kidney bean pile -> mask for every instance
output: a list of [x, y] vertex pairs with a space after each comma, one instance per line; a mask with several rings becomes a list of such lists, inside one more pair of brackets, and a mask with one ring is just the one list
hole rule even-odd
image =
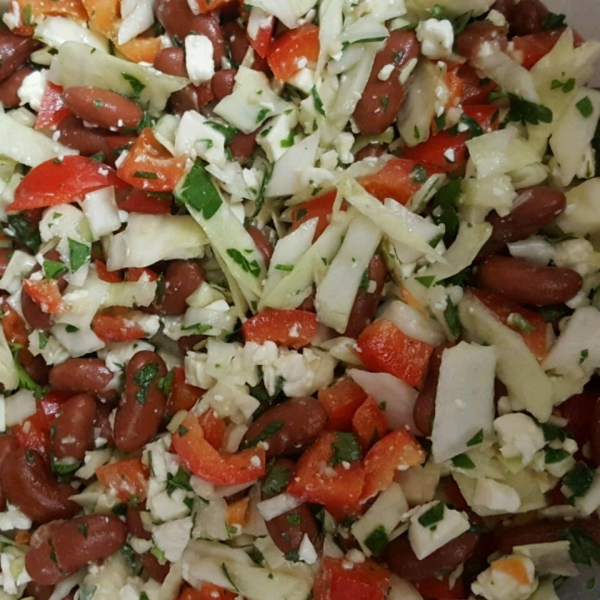
[[[143, 1], [134, 7], [97, 0], [14, 0], [0, 25], [0, 226], [0, 392], [0, 585], [7, 599], [305, 600], [463, 599], [518, 600], [552, 598], [554, 581], [600, 559], [600, 391], [598, 222], [599, 92], [587, 89], [584, 64], [598, 58], [600, 44], [584, 41], [539, 0], [467, 1], [459, 14], [450, 2], [369, 2], [190, 0]], [[453, 357], [476, 348], [494, 355], [488, 379], [464, 363], [467, 375], [449, 371]], [[586, 143], [571, 174], [556, 143], [566, 143], [560, 115]], [[519, 400], [527, 376], [550, 390], [540, 405]], [[446, 416], [469, 400], [478, 400], [452, 421]], [[475, 146], [487, 140], [483, 160]], [[449, 408], [449, 378], [456, 388]]]

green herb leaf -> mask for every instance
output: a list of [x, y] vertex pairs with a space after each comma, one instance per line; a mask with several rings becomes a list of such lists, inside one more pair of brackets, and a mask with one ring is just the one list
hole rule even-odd
[[447, 131], [452, 135], [458, 135], [468, 130], [470, 139], [481, 136], [484, 132], [482, 128], [476, 120], [470, 117], [463, 113], [459, 119], [459, 123]]
[[429, 289], [432, 286], [436, 279], [436, 277], [432, 275], [433, 276], [419, 276], [415, 277], [415, 280], [419, 283], [425, 287]]
[[79, 331], [79, 328], [73, 325], [69, 324], [67, 324], [65, 328], [65, 331], [68, 333], [75, 333]]
[[25, 246], [34, 253], [37, 253], [42, 243], [39, 231], [37, 226], [33, 225], [24, 213], [10, 214], [6, 217], [9, 229], [6, 233]]
[[76, 272], [85, 264], [90, 261], [91, 251], [91, 246], [86, 244], [81, 243], [68, 237], [70, 268], [71, 272]]
[[452, 458], [451, 461], [453, 466], [460, 469], [474, 469], [475, 465], [471, 458], [466, 454], [461, 454]]
[[389, 537], [383, 525], [380, 525], [372, 531], [364, 541], [364, 545], [369, 549], [374, 556], [379, 556], [389, 543]]
[[144, 171], [138, 171], [134, 172], [133, 177], [138, 178], [150, 180], [157, 180], [159, 177], [157, 173], [156, 172]]
[[558, 29], [562, 28], [566, 26], [565, 20], [567, 15], [560, 13], [560, 14], [549, 12], [544, 19], [542, 24], [542, 28], [546, 30]]
[[343, 462], [350, 462], [362, 459], [362, 456], [356, 435], [350, 433], [335, 432], [336, 441], [332, 442], [332, 449], [333, 453], [329, 465], [334, 466]]
[[262, 485], [262, 492], [269, 497], [282, 493], [286, 489], [292, 474], [292, 470], [274, 466], [272, 466], [267, 473]]
[[411, 171], [411, 177], [414, 183], [424, 183], [427, 179], [427, 170], [421, 165], [417, 164]]
[[142, 92], [146, 87], [140, 80], [133, 76], [127, 73], [122, 72], [121, 75], [130, 85], [132, 90], [132, 94], [130, 96], [131, 99], [139, 99]]
[[591, 487], [594, 479], [594, 471], [583, 462], [578, 462], [568, 474], [562, 480], [563, 484], [571, 490], [573, 497], [577, 498], [585, 496]]
[[146, 364], [137, 371], [133, 378], [134, 381], [139, 387], [135, 394], [136, 401], [141, 404], [145, 404], [147, 400], [147, 395], [150, 387], [159, 372], [159, 364], [152, 362]]
[[433, 506], [418, 518], [419, 524], [424, 527], [433, 527], [438, 523], [443, 520], [444, 516], [445, 508], [445, 503], [439, 502]]
[[290, 272], [294, 269], [294, 265], [288, 264], [278, 264], [273, 267], [277, 270], [281, 271]]
[[566, 81], [562, 82], [558, 80], [553, 80], [551, 83], [551, 90], [561, 89], [565, 94], [570, 92], [574, 89], [576, 85], [576, 80], [573, 78], [571, 78]]
[[259, 442], [264, 441], [268, 439], [284, 427], [284, 423], [281, 421], [272, 421], [267, 425], [259, 435], [252, 439], [244, 441], [241, 446], [241, 449], [246, 449], [251, 447], [255, 447]]
[[551, 442], [557, 440], [563, 442], [568, 438], [564, 430], [557, 427], [553, 425], [546, 423], [540, 424], [546, 443], [547, 442]]
[[547, 447], [544, 449], [545, 457], [545, 464], [552, 464], [559, 463], [570, 457], [570, 453], [565, 450], [560, 448], [558, 449]]
[[453, 303], [449, 297], [447, 299], [446, 307], [444, 311], [444, 317], [450, 331], [454, 337], [459, 337], [462, 331], [462, 325], [459, 318], [458, 307]]
[[226, 143], [229, 143], [239, 130], [234, 127], [226, 125], [213, 121], [207, 121], [204, 123], [217, 131], [223, 135], [224, 135]]
[[299, 526], [301, 523], [301, 518], [300, 514], [296, 513], [293, 513], [286, 516], [286, 521], [289, 525], [294, 526]]
[[220, 208], [223, 202], [221, 197], [209, 174], [206, 170], [202, 163], [198, 161], [194, 165], [184, 181], [181, 189], [175, 191], [175, 196], [180, 203], [185, 204], [200, 212], [205, 220], [212, 218]]
[[434, 210], [432, 216], [435, 223], [444, 225], [445, 229], [445, 239], [449, 241], [454, 240], [458, 232], [459, 224], [459, 219], [456, 204], [462, 193], [461, 180], [457, 179], [450, 182], [439, 189], [433, 199]]
[[467, 447], [472, 447], [480, 444], [483, 443], [484, 439], [484, 435], [483, 430], [481, 430], [473, 436], [467, 443]]
[[270, 109], [266, 108], [262, 108], [258, 113], [256, 119], [256, 123], [259, 124], [266, 120], [270, 113]]
[[46, 347], [49, 341], [45, 334], [41, 332], [38, 332], [38, 343], [40, 350], [44, 350]]
[[581, 364], [587, 360], [589, 356], [589, 350], [587, 349], [585, 349], [580, 352], [579, 364]]
[[60, 462], [54, 455], [51, 455], [51, 466], [52, 470], [56, 475], [63, 476], [71, 474], [79, 468], [81, 464], [80, 462], [64, 463]]
[[167, 474], [167, 486], [166, 491], [169, 496], [177, 489], [182, 489], [188, 491], [192, 491], [192, 488], [190, 484], [190, 475], [181, 465], [177, 471], [175, 475], [173, 475], [170, 473]]
[[174, 369], [171, 369], [166, 376], [158, 379], [157, 384], [158, 389], [167, 397], [169, 396], [171, 392], [174, 375]]
[[571, 559], [574, 563], [592, 566], [592, 561], [600, 564], [600, 546], [589, 532], [582, 528], [575, 525], [571, 525], [561, 532], [562, 539], [570, 542], [569, 550]]
[[234, 248], [228, 248], [226, 251], [227, 255], [246, 272], [249, 273], [255, 277], [259, 277], [261, 272], [260, 266], [256, 260], [249, 261], [240, 251]]
[[528, 101], [514, 94], [509, 93], [508, 96], [510, 103], [510, 109], [506, 118], [508, 122], [520, 122], [524, 124], [529, 123], [537, 126], [540, 123], [552, 123], [553, 119], [553, 113], [548, 107]]
[[590, 117], [594, 113], [594, 108], [590, 99], [589, 96], [586, 96], [576, 103], [576, 107], [584, 118]]
[[325, 116], [325, 113], [322, 101], [315, 85], [311, 89], [311, 97], [312, 97], [315, 109], [320, 115]]
[[49, 279], [55, 279], [68, 272], [68, 268], [62, 263], [57, 261], [48, 260], [44, 260], [43, 265], [43, 269], [45, 277]]
[[519, 313], [511, 313], [508, 317], [507, 322], [509, 326], [521, 332], [525, 333], [529, 333], [535, 331], [536, 327], [531, 324], [528, 320]]

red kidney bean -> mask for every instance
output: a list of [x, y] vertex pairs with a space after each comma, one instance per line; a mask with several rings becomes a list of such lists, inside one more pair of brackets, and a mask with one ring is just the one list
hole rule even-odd
[[166, 398], [157, 385], [159, 379], [167, 374], [167, 369], [163, 360], [158, 354], [148, 351], [141, 351], [134, 355], [125, 369], [125, 390], [116, 414], [114, 429], [115, 446], [124, 452], [133, 452], [139, 450], [154, 437], [158, 430], [166, 408]]
[[[65, 571], [73, 572], [90, 562], [106, 558], [120, 549], [125, 543], [127, 532], [126, 526], [115, 514], [94, 514], [75, 518], [62, 524], [53, 531], [51, 540], [59, 566]], [[72, 551], [76, 548], [77, 552]]]
[[204, 270], [196, 261], [176, 260], [169, 263], [164, 275], [165, 287], [161, 309], [162, 314], [174, 316], [182, 315], [188, 308], [186, 301], [189, 296], [198, 289], [205, 280]]
[[98, 403], [96, 413], [94, 424], [95, 429], [99, 429], [99, 437], [106, 439], [108, 447], [114, 447], [114, 439], [110, 417], [113, 408], [110, 404], [104, 403]]
[[181, 115], [188, 111], [197, 111], [202, 107], [198, 95], [197, 88], [192, 85], [189, 85], [184, 88], [172, 94], [169, 101], [170, 107], [175, 114]]
[[[243, 439], [243, 444], [254, 445], [260, 438], [268, 444], [266, 452], [267, 457], [271, 457], [298, 453], [301, 449], [315, 440], [326, 424], [327, 414], [320, 402], [316, 398], [306, 397], [297, 397], [269, 409], [251, 424]], [[274, 432], [269, 434], [269, 430]]]
[[54, 556], [53, 548], [50, 541], [43, 541], [42, 543], [29, 549], [25, 557], [25, 566], [28, 573], [34, 582], [42, 586], [53, 586], [68, 577], [71, 574], [62, 570], [59, 566]]
[[18, 359], [26, 373], [31, 377], [36, 384], [44, 386], [48, 384], [49, 374], [51, 367], [47, 365], [43, 357], [40, 355], [34, 357], [27, 349], [23, 348], [18, 351]]
[[75, 492], [70, 485], [56, 482], [50, 472], [50, 468], [36, 451], [30, 449], [18, 448], [9, 454], [2, 466], [0, 474], [0, 481], [7, 498], [35, 522], [44, 523], [52, 520], [71, 517], [79, 511], [79, 506], [69, 499]]
[[[18, 443], [15, 437], [9, 434], [0, 434], [0, 472], [5, 461], [12, 451], [16, 450], [18, 447]], [[6, 508], [6, 497], [0, 481], [0, 511], [4, 511]]]
[[512, 17], [513, 11], [516, 5], [516, 0], [497, 0], [491, 8], [501, 13], [510, 23]]
[[181, 77], [187, 77], [187, 71], [185, 61], [185, 52], [183, 48], [175, 47], [161, 49], [157, 54], [154, 60], [154, 67], [161, 72], [171, 75]]
[[32, 51], [40, 44], [31, 37], [18, 36], [9, 31], [5, 26], [0, 26], [0, 81], [4, 81], [22, 66], [27, 60]]
[[533, 235], [546, 226], [552, 223], [566, 209], [566, 198], [564, 193], [556, 188], [548, 186], [537, 186], [521, 190], [517, 199], [515, 208], [506, 217], [500, 217], [495, 211], [486, 219], [493, 227], [492, 235], [479, 254], [479, 258], [494, 254], [503, 249], [506, 244], [525, 239]]
[[262, 255], [264, 259], [265, 263], [268, 268], [272, 255], [274, 251], [274, 248], [265, 235], [261, 230], [254, 226], [248, 226], [246, 229], [248, 233], [256, 245], [259, 251]]
[[574, 520], [564, 520], [538, 521], [511, 528], [501, 529], [497, 534], [497, 550], [505, 554], [509, 554], [514, 546], [544, 543], [551, 543], [564, 539], [562, 534], [566, 528], [573, 527], [581, 528], [594, 537], [595, 541], [600, 543], [600, 522], [596, 520], [590, 520], [576, 519]]
[[44, 331], [49, 330], [52, 325], [52, 317], [50, 314], [43, 312], [41, 308], [27, 293], [24, 288], [21, 291], [21, 307], [24, 319], [32, 328]]
[[234, 69], [224, 69], [216, 72], [211, 81], [211, 87], [214, 98], [218, 101], [229, 95], [233, 92], [237, 71]]
[[472, 23], [456, 38], [455, 45], [456, 52], [467, 59], [473, 65], [477, 64], [479, 52], [482, 45], [486, 42], [498, 42], [502, 50], [506, 49], [507, 43], [507, 32], [505, 28], [499, 27], [487, 21], [477, 21]]
[[78, 461], [83, 461], [86, 451], [94, 448], [94, 423], [96, 411], [96, 400], [88, 394], [80, 394], [67, 401], [58, 411], [54, 420], [51, 441], [52, 452], [58, 459], [70, 457]]
[[25, 589], [25, 595], [30, 596], [36, 600], [49, 600], [54, 590], [53, 586], [42, 586], [32, 581], [28, 583]]
[[0, 99], [5, 109], [10, 108], [15, 108], [20, 105], [21, 101], [17, 93], [23, 82], [26, 77], [33, 72], [32, 68], [26, 66], [21, 68], [0, 83]]
[[374, 319], [387, 275], [387, 268], [383, 259], [377, 254], [371, 259], [368, 270], [369, 281], [375, 281], [376, 285], [375, 291], [371, 293], [367, 290], [359, 290], [352, 308], [344, 335], [348, 337], [357, 338], [369, 323]]
[[126, 523], [128, 530], [133, 536], [146, 540], [151, 540], [151, 533], [144, 528], [139, 509], [128, 506], [126, 514]]
[[139, 105], [127, 98], [109, 90], [87, 86], [77, 86], [66, 89], [63, 95], [64, 101], [68, 108], [80, 118], [99, 127], [109, 129], [136, 128], [143, 116], [143, 112]]
[[539, 0], [521, 0], [514, 8], [510, 16], [511, 33], [517, 36], [521, 36], [538, 33], [544, 30], [543, 23], [549, 12], [548, 8]]
[[225, 41], [228, 47], [232, 59], [235, 65], [240, 65], [243, 61], [250, 46], [248, 38], [244, 29], [235, 21], [232, 21], [223, 26], [223, 33]]
[[181, 355], [185, 357], [188, 352], [195, 351], [199, 344], [200, 344], [206, 340], [206, 336], [198, 335], [191, 336], [185, 336], [181, 338], [177, 342], [178, 348]]
[[243, 164], [251, 158], [257, 145], [256, 138], [258, 131], [252, 132], [248, 134], [238, 131], [233, 137], [229, 143], [229, 149], [231, 152], [233, 158], [238, 162]]
[[12, 248], [0, 248], [0, 278], [3, 276], [10, 261], [10, 259], [14, 251]]
[[102, 153], [106, 158], [111, 156], [112, 150], [106, 139], [108, 133], [95, 128], [93, 129], [86, 127], [81, 120], [74, 116], [68, 116], [59, 123], [57, 130], [59, 133], [59, 141], [66, 146], [78, 150], [83, 156], [89, 156]]
[[152, 579], [161, 583], [165, 580], [170, 570], [170, 563], [161, 564], [155, 556], [149, 552], [137, 556], [138, 557], [143, 568]]
[[370, 143], [362, 149], [356, 153], [354, 158], [356, 162], [369, 158], [378, 158], [386, 153], [386, 149], [383, 145], [379, 144]]
[[600, 467], [600, 397], [597, 397], [593, 404], [592, 422], [591, 431], [591, 445], [592, 461], [596, 467]]
[[426, 436], [430, 436], [432, 432], [434, 415], [435, 415], [435, 400], [443, 351], [453, 346], [451, 343], [445, 343], [436, 347], [429, 362], [427, 374], [414, 406], [413, 413], [414, 422], [421, 433]]
[[[402, 72], [412, 60], [419, 57], [420, 45], [414, 33], [395, 29], [390, 35], [383, 48], [376, 56], [373, 68], [362, 96], [358, 103], [354, 113], [354, 118], [361, 133], [368, 135], [378, 135], [382, 133], [393, 123], [404, 100], [406, 88], [399, 80]], [[394, 69], [386, 81], [379, 79], [380, 70], [389, 64], [394, 64]]]
[[[323, 543], [315, 517], [307, 504], [302, 505], [266, 522], [267, 531], [277, 547], [286, 555], [299, 549], [305, 534], [309, 538], [316, 550], [320, 553]], [[279, 458], [274, 461], [271, 469], [275, 468], [289, 471], [290, 477], [295, 467], [294, 462], [288, 459]], [[273, 496], [262, 491], [261, 496], [263, 500]]]
[[390, 569], [400, 577], [409, 579], [414, 582], [419, 582], [434, 576], [441, 570], [451, 571], [467, 560], [474, 550], [480, 538], [479, 534], [467, 532], [456, 538], [432, 554], [421, 560], [417, 559], [406, 536], [399, 537], [393, 540], [386, 549], [385, 554]]
[[574, 297], [582, 287], [582, 277], [573, 270], [565, 268], [539, 266], [520, 259], [496, 256], [486, 259], [479, 267], [477, 273], [478, 284], [483, 288], [499, 294], [522, 304], [530, 304], [540, 306], [545, 306], [564, 303]]
[[113, 374], [107, 367], [103, 360], [95, 358], [74, 358], [66, 361], [53, 367], [50, 373], [50, 384], [55, 390], [77, 393], [88, 393], [96, 395], [103, 391], [113, 378]]

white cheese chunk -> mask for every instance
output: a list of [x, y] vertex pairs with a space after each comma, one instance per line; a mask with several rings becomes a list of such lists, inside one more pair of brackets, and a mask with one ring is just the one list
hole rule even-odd
[[477, 482], [472, 502], [472, 506], [476, 512], [479, 510], [493, 511], [497, 513], [515, 513], [519, 508], [521, 504], [521, 500], [517, 491], [512, 487], [489, 478], [479, 478]]
[[[538, 581], [535, 576], [535, 566], [531, 559], [517, 554], [495, 560], [488, 569], [480, 573], [475, 583], [471, 587], [473, 593], [488, 600], [526, 600], [537, 589]], [[513, 577], [514, 572], [524, 576], [524, 582]]]
[[199, 85], [211, 79], [215, 72], [213, 56], [214, 50], [211, 40], [207, 36], [201, 35], [188, 35], [185, 39], [186, 67], [189, 77], [194, 85]]
[[421, 42], [421, 51], [424, 56], [433, 59], [439, 59], [449, 57], [452, 53], [452, 48], [454, 41], [454, 33], [451, 21], [445, 20], [429, 19], [419, 23], [416, 32], [418, 40]]
[[545, 441], [543, 433], [541, 429], [532, 418], [523, 413], [510, 413], [497, 418], [494, 422], [494, 428], [499, 440], [501, 454], [506, 458], [520, 458], [525, 466], [529, 464], [536, 453], [544, 447]]

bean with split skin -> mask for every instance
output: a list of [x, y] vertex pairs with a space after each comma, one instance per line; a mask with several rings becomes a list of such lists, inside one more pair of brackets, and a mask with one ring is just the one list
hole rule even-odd
[[[299, 549], [305, 534], [311, 542], [318, 553], [322, 550], [323, 543], [315, 517], [307, 504], [303, 503], [296, 508], [286, 512], [266, 522], [267, 531], [275, 544], [283, 553], [287, 555]], [[287, 474], [290, 479], [296, 465], [291, 459], [279, 458], [272, 463], [269, 473], [276, 469]], [[263, 486], [260, 497], [264, 500], [276, 495], [276, 493], [267, 493]]]
[[0, 28], [0, 81], [4, 81], [19, 69], [26, 61], [39, 44], [37, 41], [30, 37], [20, 36], [14, 34], [8, 29], [3, 24]]
[[575, 270], [564, 268], [539, 266], [520, 259], [496, 256], [487, 259], [481, 263], [477, 271], [477, 280], [480, 287], [501, 295], [518, 303], [539, 306], [546, 306], [565, 303], [576, 295], [582, 287], [583, 279]]
[[560, 190], [550, 186], [536, 186], [521, 190], [515, 202], [515, 207], [506, 217], [501, 217], [496, 213], [489, 215], [487, 221], [494, 227], [491, 236], [479, 253], [479, 258], [495, 254], [502, 250], [506, 244], [513, 243], [527, 238], [535, 234], [541, 229], [551, 224], [566, 208], [566, 195]]
[[80, 507], [69, 499], [75, 491], [69, 484], [59, 483], [53, 478], [50, 468], [35, 450], [19, 448], [9, 454], [2, 466], [0, 473], [0, 482], [8, 500], [15, 505], [25, 514], [35, 522], [42, 523], [63, 518], [70, 518], [79, 511]]
[[86, 451], [93, 449], [94, 441], [94, 423], [96, 411], [96, 401], [90, 394], [80, 394], [70, 399], [60, 407], [53, 422], [51, 442], [52, 453], [59, 459], [70, 457], [78, 461], [83, 461]]
[[0, 83], [0, 101], [5, 109], [10, 108], [16, 108], [22, 103], [18, 95], [18, 91], [26, 77], [33, 72], [32, 68], [26, 66], [21, 68]]
[[343, 335], [352, 338], [357, 338], [367, 325], [373, 321], [376, 313], [383, 288], [387, 275], [387, 269], [384, 260], [377, 253], [370, 262], [368, 269], [369, 286], [371, 281], [375, 282], [375, 288], [372, 292], [367, 289], [360, 289], [357, 294], [356, 298], [349, 317], [347, 327]]
[[512, 35], [523, 36], [538, 33], [544, 31], [544, 22], [549, 13], [548, 8], [539, 0], [522, 0], [513, 8], [509, 21]]
[[103, 360], [96, 358], [74, 358], [66, 361], [53, 367], [50, 373], [50, 384], [55, 390], [76, 393], [88, 393], [97, 395], [105, 390], [106, 386], [113, 380], [113, 374], [108, 368]]
[[[9, 434], [0, 434], [0, 473], [7, 457], [15, 450], [19, 447], [17, 439], [13, 436]], [[0, 511], [4, 511], [6, 508], [6, 496], [0, 482]]]
[[162, 358], [156, 353], [149, 351], [141, 351], [134, 355], [125, 369], [125, 390], [117, 411], [114, 426], [114, 436], [116, 448], [124, 452], [134, 452], [140, 449], [156, 435], [164, 415], [166, 407], [166, 398], [163, 392], [158, 388], [158, 381], [167, 374], [167, 368]]
[[456, 52], [468, 60], [473, 65], [477, 65], [480, 49], [484, 43], [497, 44], [501, 50], [506, 49], [508, 42], [506, 28], [497, 26], [487, 21], [477, 21], [470, 24], [456, 39], [455, 46]]
[[264, 441], [269, 445], [265, 452], [268, 458], [282, 455], [297, 454], [301, 449], [315, 440], [326, 424], [327, 414], [320, 402], [316, 399], [311, 397], [297, 397], [269, 409], [251, 424], [243, 439], [243, 444], [254, 445], [259, 441]]
[[414, 582], [419, 582], [433, 577], [440, 571], [451, 571], [467, 560], [475, 549], [480, 538], [479, 534], [467, 532], [454, 539], [438, 550], [421, 560], [416, 557], [407, 537], [402, 536], [395, 539], [386, 547], [385, 556], [391, 571], [400, 577], [408, 579]]
[[[403, 70], [410, 67], [410, 63], [417, 60], [419, 56], [420, 46], [415, 34], [407, 31], [396, 30], [392, 31], [383, 48], [376, 56], [372, 71], [361, 98], [356, 107], [354, 114], [354, 118], [360, 132], [366, 135], [378, 135], [382, 133], [393, 123], [404, 100], [406, 91], [406, 83], [402, 75]], [[383, 80], [379, 78], [381, 71], [389, 64], [393, 65], [393, 69], [389, 76]]]
[[165, 315], [174, 316], [182, 315], [187, 310], [188, 306], [186, 301], [189, 296], [198, 289], [205, 280], [204, 270], [196, 261], [176, 260], [170, 262], [164, 274], [165, 286], [161, 307], [161, 313]]
[[429, 362], [427, 374], [422, 387], [416, 400], [413, 411], [413, 417], [415, 424], [420, 432], [426, 436], [430, 436], [432, 432], [434, 415], [435, 415], [435, 400], [443, 352], [453, 346], [449, 342], [438, 346], [434, 349]]
[[98, 127], [109, 129], [120, 129], [127, 128], [132, 129], [138, 126], [143, 116], [143, 112], [140, 106], [133, 101], [113, 91], [89, 86], [74, 86], [65, 90], [63, 96], [66, 106], [81, 119]]

